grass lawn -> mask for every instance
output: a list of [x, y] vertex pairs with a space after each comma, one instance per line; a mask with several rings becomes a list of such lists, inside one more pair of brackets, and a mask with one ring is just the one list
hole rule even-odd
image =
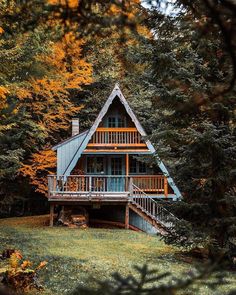
[[[179, 276], [184, 272], [188, 272], [195, 267], [194, 265], [177, 258], [178, 249], [166, 245], [156, 236], [151, 236], [144, 233], [140, 233], [127, 230], [101, 229], [91, 229], [83, 230], [58, 227], [50, 228], [47, 226], [48, 216], [31, 217], [0, 219], [0, 252], [6, 248], [12, 248], [19, 249], [23, 254], [25, 259], [31, 260], [37, 264], [45, 259], [48, 263], [47, 267], [41, 271], [41, 280], [45, 288], [44, 294], [68, 294], [78, 285], [94, 284], [94, 279], [110, 279], [110, 274], [116, 272], [126, 276], [133, 273], [133, 266], [137, 265], [141, 266], [147, 263], [150, 268], [158, 269], [160, 272], [171, 271], [175, 276]], [[226, 275], [231, 282], [229, 286], [221, 286], [219, 294], [225, 294], [234, 287], [236, 290], [236, 283], [232, 274]], [[218, 294], [216, 291], [212, 291], [207, 287], [202, 287], [199, 291], [191, 294]], [[0, 267], [6, 262], [0, 260]]]

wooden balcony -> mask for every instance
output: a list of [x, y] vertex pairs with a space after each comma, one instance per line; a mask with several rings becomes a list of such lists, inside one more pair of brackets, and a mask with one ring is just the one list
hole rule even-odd
[[140, 133], [138, 132], [136, 128], [97, 128], [96, 132], [94, 134], [91, 139], [90, 143], [88, 144], [88, 148], [95, 147], [138, 147], [138, 148], [142, 147], [146, 147], [146, 145], [142, 140]]
[[94, 175], [90, 176], [86, 175], [72, 175], [67, 177], [63, 176], [50, 175], [48, 178], [49, 195], [49, 199], [57, 198], [58, 199], [72, 196], [79, 199], [82, 198], [86, 199], [90, 196], [91, 197], [106, 197], [119, 199], [119, 197], [127, 199], [131, 194], [135, 193], [133, 187], [138, 187], [139, 190], [141, 190], [147, 194], [158, 196], [168, 197], [168, 188], [167, 177], [159, 175], [141, 176], [100, 176]]

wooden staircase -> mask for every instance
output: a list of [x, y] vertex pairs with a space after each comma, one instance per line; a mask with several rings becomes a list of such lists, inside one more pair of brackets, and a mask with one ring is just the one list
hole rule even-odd
[[129, 204], [129, 208], [139, 215], [141, 217], [153, 226], [163, 235], [167, 235], [169, 230], [173, 227], [174, 222], [177, 218], [170, 212], [166, 209], [159, 203], [149, 196], [142, 190], [134, 184], [131, 184], [131, 194]]

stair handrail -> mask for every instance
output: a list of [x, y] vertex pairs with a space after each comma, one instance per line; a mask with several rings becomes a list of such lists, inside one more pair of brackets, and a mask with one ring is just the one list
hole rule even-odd
[[[158, 217], [157, 214], [153, 214], [147, 210], [142, 206], [143, 208], [146, 212], [147, 213], [153, 217], [154, 217], [160, 222], [164, 225], [167, 226], [167, 224], [168, 220], [178, 220], [178, 218], [172, 213], [167, 210], [164, 206], [160, 204], [155, 200], [151, 197], [147, 195], [144, 191], [134, 184], [132, 182], [132, 192], [131, 197], [132, 199], [136, 204], [137, 205], [141, 206], [140, 205], [139, 203], [135, 201], [135, 198], [140, 198], [148, 200], [152, 203], [152, 212], [153, 210], [153, 204], [155, 204], [156, 208], [155, 210], [154, 208], [154, 212], [158, 213], [159, 210], [163, 211], [161, 212], [160, 213]], [[168, 216], [167, 219], [167, 220], [162, 220], [161, 215], [165, 215]], [[143, 197], [135, 196], [135, 191], [138, 191], [141, 195]], [[149, 206], [150, 208], [150, 203]], [[148, 202], [147, 200], [146, 202]], [[164, 211], [164, 214], [163, 213]]]

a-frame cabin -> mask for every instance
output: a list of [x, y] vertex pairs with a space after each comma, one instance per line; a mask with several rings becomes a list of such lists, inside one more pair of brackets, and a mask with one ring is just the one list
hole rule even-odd
[[[53, 225], [53, 215], [54, 205], [69, 206], [73, 207], [84, 206], [92, 217], [99, 217], [112, 221], [123, 221], [126, 228], [132, 225], [142, 230], [149, 231], [155, 229], [161, 232], [168, 226], [169, 213], [160, 204], [159, 199], [177, 200], [182, 197], [164, 165], [160, 160], [151, 142], [147, 139], [147, 135], [123, 95], [117, 83], [111, 94], [104, 105], [93, 125], [89, 130], [79, 133], [79, 119], [72, 119], [72, 137], [53, 147], [57, 152], [57, 175], [49, 175], [49, 192], [48, 199], [50, 203], [50, 224]], [[140, 155], [156, 158], [156, 164], [151, 166], [144, 161], [137, 160]]]

